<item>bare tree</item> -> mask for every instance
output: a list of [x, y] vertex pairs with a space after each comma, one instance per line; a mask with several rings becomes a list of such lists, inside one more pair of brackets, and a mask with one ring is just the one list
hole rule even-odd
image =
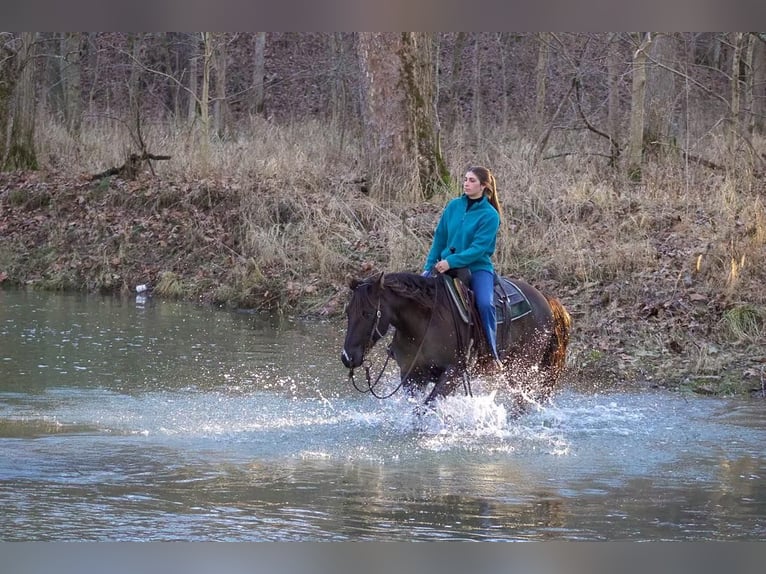
[[482, 67], [481, 39], [482, 35], [478, 33], [474, 34], [473, 69], [473, 80], [472, 84], [473, 92], [472, 117], [474, 134], [478, 141], [482, 132], [482, 82], [483, 78], [481, 73]]
[[215, 74], [215, 97], [213, 101], [213, 121], [214, 133], [221, 137], [227, 133], [229, 125], [229, 107], [227, 99], [226, 85], [227, 81], [227, 39], [225, 33], [220, 33], [215, 35], [214, 39], [213, 54], [213, 59], [212, 63]]
[[535, 123], [537, 132], [541, 133], [543, 129], [545, 120], [545, 107], [547, 83], [548, 63], [550, 48], [550, 42], [549, 33], [543, 32], [538, 34], [538, 53], [536, 71], [536, 82]]
[[63, 100], [64, 115], [67, 128], [72, 134], [79, 134], [82, 117], [82, 100], [81, 87], [82, 83], [81, 56], [83, 41], [83, 32], [64, 32], [61, 37], [61, 47], [60, 72]]
[[647, 65], [647, 83], [645, 109], [644, 143], [651, 142], [655, 145], [666, 145], [676, 135], [673, 124], [676, 122], [675, 105], [676, 87], [675, 83], [676, 75], [673, 70], [676, 69], [675, 57], [674, 34], [658, 33], [653, 35], [652, 41], [648, 49], [651, 65]]
[[449, 179], [441, 154], [439, 140], [439, 127], [435, 103], [436, 84], [434, 39], [431, 33], [359, 33], [358, 50], [362, 75], [362, 89], [365, 154], [370, 175], [379, 182], [379, 187], [373, 189], [377, 194], [393, 198], [406, 196], [413, 186], [418, 193], [410, 195], [429, 198]]
[[739, 137], [742, 88], [742, 84], [740, 70], [744, 34], [741, 32], [733, 32], [731, 35], [731, 41], [733, 48], [732, 52], [731, 71], [731, 87], [730, 110], [728, 121], [727, 140], [727, 149], [729, 156], [729, 164], [732, 166], [736, 165], [737, 155], [737, 145]]
[[622, 58], [621, 45], [619, 33], [610, 33], [607, 43], [608, 48], [607, 61], [607, 75], [608, 95], [607, 118], [608, 131], [612, 141], [620, 142], [621, 134], [621, 116], [619, 86], [619, 80], [622, 64]]
[[253, 86], [251, 100], [251, 109], [254, 114], [260, 115], [264, 114], [265, 81], [265, 62], [266, 32], [255, 32], [253, 42]]
[[747, 133], [750, 137], [754, 132], [755, 125], [753, 112], [754, 108], [754, 76], [753, 72], [754, 68], [755, 47], [756, 39], [754, 34], [747, 34], [745, 40], [743, 64], [745, 77], [744, 80], [744, 113], [743, 124], [746, 128]]
[[189, 96], [188, 100], [187, 121], [189, 126], [193, 125], [199, 112], [198, 85], [198, 80], [200, 53], [200, 43], [197, 34], [191, 34], [189, 66], [189, 72], [186, 89]]
[[12, 98], [18, 78], [15, 53], [17, 49], [14, 45], [15, 39], [12, 33], [6, 32], [0, 32], [0, 165], [4, 164], [7, 156], [10, 135], [8, 129], [12, 116]]
[[11, 123], [10, 136], [3, 161], [3, 170], [36, 170], [38, 165], [34, 137], [36, 107], [35, 88], [35, 32], [22, 32], [20, 46], [17, 52], [15, 61], [17, 82], [15, 86], [13, 101], [13, 112], [10, 119]]
[[499, 33], [497, 36], [497, 41], [500, 63], [500, 78], [499, 82], [501, 89], [501, 117], [500, 124], [505, 132], [508, 127], [510, 115], [510, 103], [508, 81], [509, 76], [508, 69], [508, 46], [511, 37], [511, 33]]
[[202, 156], [202, 161], [207, 162], [210, 158], [210, 80], [214, 47], [213, 32], [202, 32], [202, 63], [203, 67], [201, 93], [199, 100], [200, 112], [200, 120], [202, 128], [201, 138]]
[[455, 39], [452, 54], [451, 70], [449, 83], [445, 91], [447, 95], [447, 106], [448, 112], [446, 125], [446, 129], [452, 129], [455, 125], [460, 114], [459, 81], [462, 71], [463, 57], [463, 53], [465, 46], [466, 36], [466, 32], [458, 32]]
[[142, 62], [144, 61], [143, 52], [145, 46], [143, 33], [137, 33], [129, 35], [129, 47], [131, 55], [130, 66], [130, 74], [128, 82], [128, 100], [130, 103], [130, 115], [131, 119], [134, 123], [136, 131], [140, 133], [141, 98], [142, 94], [141, 89], [141, 79], [144, 68]]
[[761, 37], [761, 35], [753, 35], [752, 79], [752, 88], [753, 92], [752, 105], [752, 118], [753, 132], [763, 134], [766, 129], [766, 37]]
[[647, 52], [652, 40], [652, 33], [635, 33], [634, 38], [636, 47], [633, 57], [631, 108], [629, 136], [627, 176], [632, 181], [640, 181], [642, 176], [643, 156], [644, 112], [646, 88], [646, 72]]

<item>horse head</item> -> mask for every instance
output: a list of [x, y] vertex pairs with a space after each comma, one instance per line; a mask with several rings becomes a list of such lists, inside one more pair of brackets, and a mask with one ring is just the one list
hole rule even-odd
[[363, 281], [355, 280], [350, 283], [351, 297], [346, 307], [347, 323], [347, 330], [341, 357], [344, 366], [351, 369], [361, 366], [367, 353], [386, 333], [390, 324], [391, 314], [385, 299], [384, 282], [384, 273], [380, 275]]

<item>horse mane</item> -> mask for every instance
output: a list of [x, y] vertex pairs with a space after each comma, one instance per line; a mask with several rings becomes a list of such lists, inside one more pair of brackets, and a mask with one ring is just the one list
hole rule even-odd
[[385, 288], [390, 289], [393, 293], [412, 301], [422, 308], [427, 309], [433, 308], [439, 293], [437, 286], [440, 278], [436, 278], [424, 277], [418, 274], [403, 272], [389, 273], [384, 276], [384, 284]]

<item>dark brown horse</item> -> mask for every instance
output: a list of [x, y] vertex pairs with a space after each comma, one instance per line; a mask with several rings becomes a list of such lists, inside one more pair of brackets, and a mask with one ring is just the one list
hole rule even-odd
[[[354, 369], [363, 365], [367, 353], [391, 326], [395, 331], [389, 350], [399, 367], [402, 386], [409, 391], [416, 389], [425, 392], [429, 384], [435, 384], [425, 400], [428, 404], [437, 397], [451, 394], [468, 375], [485, 373], [491, 363], [486, 339], [476, 313], [466, 319], [459, 314], [445, 277], [425, 277], [410, 273], [392, 273], [350, 283], [352, 294], [346, 310], [348, 325], [341, 359], [353, 378]], [[536, 402], [549, 398], [564, 367], [571, 323], [570, 315], [557, 299], [546, 295], [524, 281], [499, 278], [496, 282], [496, 303], [498, 311], [497, 346], [504, 367], [502, 373], [511, 390], [516, 389]], [[469, 310], [474, 307], [470, 298], [467, 305]], [[501, 301], [503, 293], [510, 296]], [[367, 382], [371, 389], [368, 370]], [[470, 290], [464, 293], [471, 298]]]

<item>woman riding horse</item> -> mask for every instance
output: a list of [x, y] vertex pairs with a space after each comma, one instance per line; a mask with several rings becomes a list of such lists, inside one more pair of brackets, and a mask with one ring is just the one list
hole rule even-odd
[[[352, 294], [346, 309], [348, 323], [341, 359], [353, 379], [354, 369], [363, 365], [368, 352], [393, 326], [396, 330], [388, 350], [399, 366], [401, 385], [411, 391], [418, 389], [424, 391], [433, 382], [433, 388], [426, 399], [426, 403], [453, 392], [466, 376], [480, 367], [482, 361], [476, 361], [483, 336], [477, 333], [477, 321], [465, 321], [455, 310], [443, 277], [425, 277], [411, 273], [381, 274], [376, 277], [351, 283]], [[506, 366], [503, 375], [510, 389], [535, 401], [543, 401], [549, 397], [564, 367], [571, 323], [569, 314], [557, 299], [546, 295], [522, 280], [509, 281], [502, 277], [501, 282], [512, 285], [526, 305], [525, 312], [517, 315], [505, 314], [498, 330], [499, 354]], [[368, 390], [374, 394], [374, 386], [367, 367]]]
[[501, 219], [501, 211], [494, 177], [490, 170], [481, 166], [468, 168], [464, 178], [462, 195], [450, 201], [445, 208], [436, 227], [432, 243], [425, 265], [424, 275], [447, 272], [466, 267], [470, 272], [470, 285], [497, 371], [503, 369], [497, 350], [496, 337], [496, 314], [493, 299], [494, 276], [495, 272], [491, 258], [495, 250], [496, 239]]

